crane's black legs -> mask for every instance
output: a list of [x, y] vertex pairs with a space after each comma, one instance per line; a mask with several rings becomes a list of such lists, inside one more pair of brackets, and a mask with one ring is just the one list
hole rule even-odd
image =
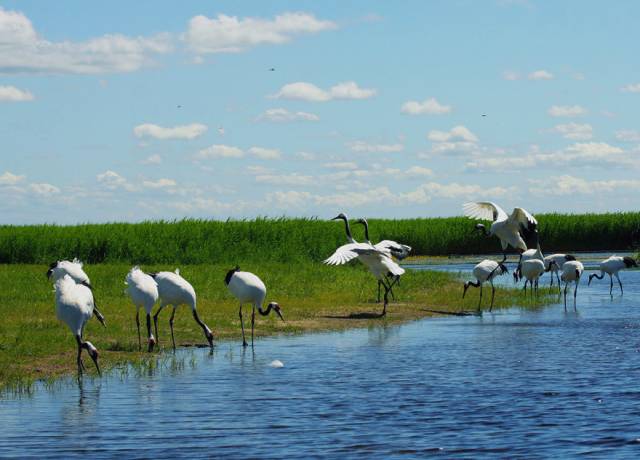
[[254, 304], [252, 309], [251, 324], [251, 345], [253, 349], [254, 343], [254, 334], [255, 314], [255, 306]]
[[492, 293], [490, 307], [490, 311], [492, 310], [494, 301], [495, 293], [495, 287], [493, 284], [492, 280], [491, 278], [490, 282], [492, 290]]
[[567, 293], [568, 281], [565, 282], [564, 293], [564, 306], [566, 312], [566, 297]]
[[76, 334], [77, 347], [78, 345], [77, 352], [77, 361], [78, 371], [79, 377], [81, 377], [84, 369], [84, 365], [81, 358], [82, 346], [82, 340], [80, 336]]
[[243, 342], [243, 347], [249, 346], [245, 339], [245, 334], [243, 321], [242, 310], [242, 304], [240, 304], [239, 311], [239, 316], [241, 325]]
[[171, 333], [171, 335], [174, 353], [176, 349], [176, 345], [175, 343], [173, 326], [174, 322], [174, 318], [176, 309], [176, 307], [172, 305], [172, 312], [169, 321]]
[[152, 352], [155, 344], [155, 338], [153, 338], [151, 330], [151, 317], [150, 313], [147, 313], [146, 317], [147, 333], [149, 341], [148, 348], [148, 352]]
[[623, 289], [622, 284], [618, 275], [619, 274], [615, 274], [616, 278], [617, 279], [621, 290], [621, 294], [623, 294]]
[[156, 339], [159, 343], [158, 324], [158, 317], [163, 308], [167, 305], [163, 304], [162, 303], [154, 315], [153, 317]]
[[140, 329], [139, 314], [139, 310], [137, 310], [136, 313], [136, 321], [138, 337], [139, 345], [139, 350], [141, 350], [141, 338]]

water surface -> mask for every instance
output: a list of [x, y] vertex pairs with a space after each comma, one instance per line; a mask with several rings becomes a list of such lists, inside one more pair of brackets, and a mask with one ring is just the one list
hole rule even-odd
[[[440, 457], [563, 458], [582, 456], [608, 458], [637, 458], [640, 453], [640, 270], [622, 273], [625, 295], [608, 296], [608, 279], [586, 285], [586, 275], [578, 292], [578, 312], [558, 304], [536, 310], [510, 309], [476, 316], [427, 319], [406, 325], [291, 337], [270, 338], [258, 341], [254, 353], [239, 346], [239, 342], [221, 342], [211, 356], [206, 349], [191, 349], [165, 355], [155, 369], [113, 373], [100, 379], [86, 378], [81, 385], [71, 378], [52, 388], [39, 387], [33, 395], [0, 399], [0, 457], [103, 457], [108, 458], [193, 457], [267, 458], [298, 457], [384, 458], [435, 455]], [[470, 291], [469, 307], [474, 307], [477, 291]], [[276, 358], [284, 363], [284, 368], [269, 367]], [[452, 269], [466, 271], [471, 266], [463, 264]]]

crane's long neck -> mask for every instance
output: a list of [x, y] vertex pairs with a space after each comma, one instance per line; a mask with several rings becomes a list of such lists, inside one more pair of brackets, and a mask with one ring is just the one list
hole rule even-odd
[[258, 311], [260, 315], [264, 316], [268, 316], [270, 313], [272, 309], [272, 305], [270, 303], [265, 311], [264, 309], [263, 311], [262, 305], [259, 305], [258, 307]]
[[368, 243], [370, 243], [369, 232], [368, 227], [368, 223], [364, 218], [362, 222], [363, 223], [365, 230], [365, 238]]
[[351, 233], [350, 225], [347, 218], [343, 218], [343, 219], [345, 223], [345, 229], [347, 237], [347, 238], [351, 243], [355, 242], [355, 241]]

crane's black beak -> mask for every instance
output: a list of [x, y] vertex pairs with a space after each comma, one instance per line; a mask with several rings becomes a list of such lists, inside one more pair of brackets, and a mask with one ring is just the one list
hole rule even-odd
[[283, 322], [285, 322], [284, 318], [281, 311], [281, 308], [278, 306], [274, 308], [274, 309], [276, 313], [280, 318]]

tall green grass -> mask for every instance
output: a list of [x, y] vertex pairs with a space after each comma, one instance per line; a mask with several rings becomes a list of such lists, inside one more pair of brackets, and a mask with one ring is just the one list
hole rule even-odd
[[[319, 261], [329, 256], [337, 247], [345, 242], [344, 227], [341, 221], [328, 221], [313, 219], [272, 219], [261, 218], [253, 220], [207, 221], [203, 220], [159, 221], [132, 224], [126, 223], [91, 224], [68, 226], [46, 225], [18, 226], [0, 225], [0, 263], [47, 263], [57, 259], [77, 257], [89, 263], [120, 262], [144, 264], [155, 263], [172, 263], [189, 264], [216, 263], [233, 264], [239, 261], [273, 262]], [[637, 248], [640, 236], [640, 212], [574, 215], [550, 214], [538, 215], [541, 244], [544, 252], [569, 251], [625, 250]], [[389, 220], [373, 219], [369, 221], [372, 240], [392, 239], [413, 246], [413, 255], [438, 255], [492, 253], [501, 251], [497, 238], [486, 238], [473, 231], [474, 221], [463, 217]], [[356, 225], [352, 229], [357, 240], [363, 239], [363, 228]]]

